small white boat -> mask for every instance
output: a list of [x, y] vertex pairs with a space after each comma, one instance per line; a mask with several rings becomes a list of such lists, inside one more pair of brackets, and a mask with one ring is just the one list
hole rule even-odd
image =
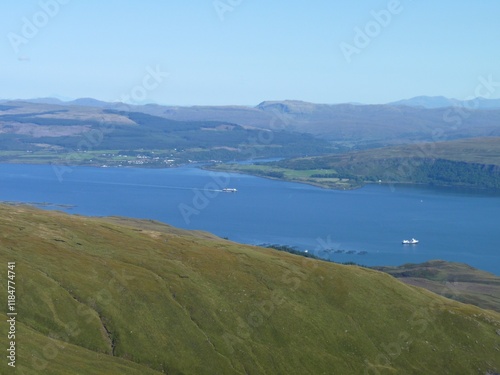
[[420, 241], [414, 238], [410, 239], [412, 240], [404, 240], [403, 239], [402, 244], [418, 244], [419, 242]]
[[222, 191], [224, 192], [233, 193], [237, 192], [237, 189], [233, 188], [223, 188]]

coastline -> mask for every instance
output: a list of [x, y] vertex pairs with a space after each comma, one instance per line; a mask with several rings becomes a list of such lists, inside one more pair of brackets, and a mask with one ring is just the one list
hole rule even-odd
[[259, 173], [254, 173], [250, 170], [245, 170], [230, 168], [218, 168], [217, 165], [227, 166], [232, 164], [225, 163], [221, 164], [214, 164], [213, 161], [196, 161], [182, 162], [178, 164], [165, 164], [153, 163], [137, 164], [133, 163], [129, 164], [105, 164], [92, 162], [88, 163], [64, 163], [62, 159], [46, 160], [34, 160], [25, 161], [24, 160], [0, 160], [0, 164], [21, 165], [46, 166], [51, 166], [55, 168], [66, 168], [81, 167], [100, 168], [104, 169], [109, 168], [119, 168], [158, 169], [172, 169], [190, 166], [204, 170], [215, 172], [240, 174], [272, 180], [287, 182], [304, 184], [328, 190], [347, 191], [357, 190], [370, 185], [401, 186], [413, 186], [422, 187], [462, 189], [466, 192], [474, 192], [500, 194], [500, 189], [493, 189], [488, 187], [465, 185], [467, 184], [442, 184], [408, 181], [409, 182], [399, 181], [357, 181], [353, 183], [349, 183], [346, 179], [341, 179], [340, 183], [337, 181], [329, 182], [313, 181], [302, 178], [276, 177]]
[[[280, 181], [304, 184], [330, 190], [346, 191], [357, 190], [369, 185], [402, 186], [413, 186], [439, 188], [445, 188], [462, 189], [465, 191], [474, 191], [500, 193], [500, 189], [492, 189], [492, 188], [475, 185], [461, 184], [442, 184], [408, 181], [409, 182], [401, 181], [356, 181], [356, 183], [339, 185], [338, 183], [333, 182], [329, 183], [325, 182], [311, 181], [306, 179], [282, 177], [276, 177], [258, 173], [254, 173], [250, 170], [246, 170], [227, 168], [212, 168], [209, 166], [205, 166], [200, 169], [216, 172], [221, 172], [241, 174], [273, 180]], [[345, 183], [347, 181], [341, 181]]]

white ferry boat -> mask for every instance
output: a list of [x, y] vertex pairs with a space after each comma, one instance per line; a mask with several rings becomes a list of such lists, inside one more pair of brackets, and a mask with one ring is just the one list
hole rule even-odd
[[237, 192], [237, 189], [233, 188], [223, 188], [222, 191], [225, 192], [229, 193], [233, 193]]
[[419, 242], [420, 241], [414, 238], [410, 239], [412, 240], [404, 240], [403, 239], [402, 244], [418, 244]]

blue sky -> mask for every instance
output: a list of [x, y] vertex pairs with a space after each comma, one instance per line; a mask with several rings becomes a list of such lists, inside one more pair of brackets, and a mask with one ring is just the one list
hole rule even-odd
[[[264, 100], [294, 99], [322, 103], [360, 102], [365, 103], [383, 103], [420, 95], [442, 95], [461, 99], [474, 96], [482, 76], [500, 82], [499, 14], [500, 2], [496, 0], [471, 1], [451, 0], [329, 1], [265, 0], [120, 0], [19, 0], [2, 3], [0, 19], [0, 99], [58, 96], [65, 98], [91, 97], [112, 102], [128, 96], [133, 103], [152, 102], [173, 105], [219, 105], [230, 104], [255, 105]], [[500, 98], [500, 84], [485, 92], [490, 98]], [[151, 77], [151, 70], [162, 73], [157, 78]]]

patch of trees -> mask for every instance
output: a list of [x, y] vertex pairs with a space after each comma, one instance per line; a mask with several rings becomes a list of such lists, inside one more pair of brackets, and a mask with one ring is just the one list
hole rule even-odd
[[426, 184], [446, 186], [463, 186], [476, 187], [488, 189], [500, 189], [500, 166], [464, 162], [444, 159], [405, 158], [393, 158], [395, 159], [382, 160], [370, 162], [364, 165], [364, 169], [362, 174], [366, 181], [378, 181], [379, 179], [385, 182], [396, 182]]
[[460, 162], [439, 159], [429, 163], [423, 163], [418, 169], [417, 173], [421, 175], [430, 183], [445, 185], [454, 185], [477, 186], [483, 188], [487, 188], [496, 189], [500, 188], [500, 166]]

